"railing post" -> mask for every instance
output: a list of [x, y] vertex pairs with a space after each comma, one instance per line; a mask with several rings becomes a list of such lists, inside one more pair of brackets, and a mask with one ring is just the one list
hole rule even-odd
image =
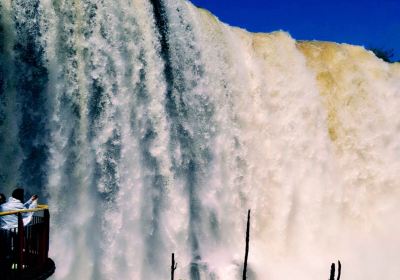
[[18, 270], [20, 273], [23, 269], [24, 257], [24, 228], [23, 221], [21, 213], [18, 213], [18, 232], [17, 236], [18, 240], [18, 244], [17, 248], [18, 252]]
[[46, 261], [48, 257], [49, 245], [49, 240], [50, 222], [50, 216], [49, 211], [50, 210], [46, 209], [44, 211], [44, 215], [45, 233], [45, 261]]
[[49, 210], [45, 208], [44, 213], [43, 224], [41, 227], [40, 235], [39, 258], [41, 265], [45, 264], [48, 258], [49, 244], [49, 235], [50, 221], [50, 217]]

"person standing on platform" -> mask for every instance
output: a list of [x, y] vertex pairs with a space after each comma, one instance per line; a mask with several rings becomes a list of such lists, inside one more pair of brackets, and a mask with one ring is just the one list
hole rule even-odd
[[[24, 199], [24, 190], [21, 188], [17, 188], [12, 192], [12, 196], [8, 200], [8, 201], [0, 206], [0, 212], [12, 211], [21, 210], [32, 209], [37, 207], [37, 202], [38, 196], [36, 195], [32, 196], [27, 202], [23, 203], [22, 202]], [[6, 215], [0, 217], [1, 219], [0, 223], [2, 229], [10, 229], [18, 227], [18, 220], [17, 215]], [[22, 213], [23, 221], [24, 225], [28, 225], [31, 221], [33, 216], [33, 211], [28, 213]]]

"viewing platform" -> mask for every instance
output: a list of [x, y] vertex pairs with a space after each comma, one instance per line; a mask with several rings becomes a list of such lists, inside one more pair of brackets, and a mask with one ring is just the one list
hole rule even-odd
[[[40, 205], [36, 208], [16, 211], [0, 212], [0, 216], [13, 215], [17, 215], [18, 219], [18, 227], [10, 229], [4, 229], [0, 228], [0, 278], [6, 280], [39, 280], [46, 279], [54, 273], [55, 269], [55, 263], [48, 257], [49, 245], [49, 233], [50, 217], [48, 205]], [[35, 212], [30, 223], [24, 226], [22, 213], [28, 213]]]

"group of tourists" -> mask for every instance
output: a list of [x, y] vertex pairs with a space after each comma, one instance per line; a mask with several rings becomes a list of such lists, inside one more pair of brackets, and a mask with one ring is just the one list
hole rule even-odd
[[[4, 194], [0, 193], [0, 212], [16, 211], [21, 210], [32, 209], [37, 208], [38, 195], [34, 195], [27, 201], [23, 204], [24, 198], [24, 190], [21, 188], [16, 188], [12, 193], [11, 198], [10, 196], [7, 202]], [[15, 214], [0, 216], [0, 228], [5, 229], [10, 229], [18, 227], [18, 216]], [[33, 212], [29, 212], [25, 213], [22, 213], [23, 223], [24, 225], [28, 225], [31, 221], [33, 216]]]

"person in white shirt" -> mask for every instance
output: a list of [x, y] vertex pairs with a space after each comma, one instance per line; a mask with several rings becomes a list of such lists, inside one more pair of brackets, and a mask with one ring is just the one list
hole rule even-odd
[[[37, 200], [38, 196], [36, 195], [32, 196], [27, 202], [23, 203], [22, 202], [24, 198], [24, 191], [22, 188], [18, 188], [13, 191], [12, 196], [8, 200], [8, 201], [0, 206], [0, 212], [12, 211], [19, 210], [32, 209], [37, 207]], [[10, 229], [18, 227], [18, 218], [16, 214], [0, 216], [1, 220], [0, 223], [2, 229]], [[27, 213], [22, 213], [23, 222], [25, 226], [30, 223], [32, 219], [34, 212], [29, 212]]]

